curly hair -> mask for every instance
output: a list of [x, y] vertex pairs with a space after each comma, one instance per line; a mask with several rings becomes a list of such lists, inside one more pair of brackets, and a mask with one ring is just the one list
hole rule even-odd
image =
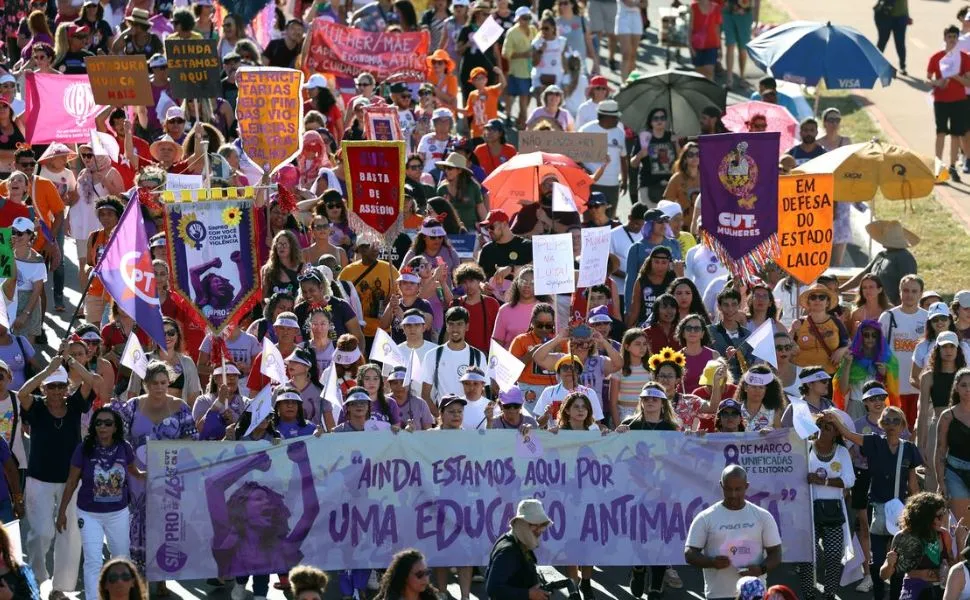
[[272, 506], [271, 515], [272, 524], [265, 529], [265, 537], [272, 537], [283, 538], [288, 534], [289, 530], [288, 522], [292, 512], [287, 508], [284, 496], [271, 488], [253, 481], [246, 481], [235, 490], [229, 498], [227, 504], [227, 509], [230, 525], [239, 536], [245, 536], [246, 531], [252, 528], [247, 515], [247, 505], [252, 495], [258, 492], [263, 492]]
[[[425, 559], [422, 553], [415, 549], [409, 548], [396, 553], [380, 581], [380, 589], [376, 596], [376, 600], [389, 600], [401, 597], [405, 588], [412, 569], [414, 565], [421, 562]], [[437, 590], [429, 583], [428, 587], [418, 595], [420, 600], [437, 600]]]
[[286, 238], [290, 246], [290, 262], [294, 264], [299, 268], [304, 262], [302, 251], [299, 240], [292, 230], [285, 229], [278, 232], [274, 237], [270, 246], [270, 255], [267, 260], [262, 273], [262, 277], [273, 282], [278, 282], [282, 271], [286, 267], [279, 255], [278, 249], [278, 245], [281, 238]]
[[82, 454], [87, 457], [93, 456], [98, 438], [96, 427], [96, 423], [100, 414], [105, 413], [109, 414], [112, 418], [114, 423], [114, 429], [111, 442], [112, 446], [118, 445], [124, 442], [124, 429], [122, 417], [117, 411], [107, 406], [105, 406], [96, 410], [92, 413], [84, 439], [82, 443]]
[[290, 592], [295, 599], [305, 592], [312, 592], [317, 594], [319, 598], [323, 599], [329, 579], [325, 572], [312, 566], [302, 565], [298, 565], [290, 570], [288, 576], [290, 584]]
[[568, 413], [573, 404], [579, 401], [585, 402], [587, 409], [587, 415], [583, 423], [583, 430], [588, 429], [594, 422], [592, 405], [588, 396], [580, 392], [572, 392], [565, 397], [558, 414], [557, 422], [559, 429], [570, 429]]
[[907, 500], [900, 519], [900, 528], [922, 540], [929, 540], [934, 539], [934, 533], [937, 529], [933, 526], [939, 510], [947, 510], [946, 500], [938, 494], [929, 492], [922, 492], [912, 496]]
[[[348, 365], [333, 363], [334, 370], [338, 378], [342, 378], [346, 374], [356, 377], [360, 366], [364, 364], [364, 359], [362, 355], [354, 364]], [[336, 343], [336, 350], [347, 352], [352, 352], [359, 348], [359, 342], [356, 337], [351, 334], [342, 334], [338, 339]]]
[[688, 308], [689, 314], [696, 314], [707, 325], [711, 323], [707, 317], [707, 311], [703, 301], [701, 293], [696, 286], [693, 281], [686, 277], [678, 277], [671, 282], [667, 288], [666, 292], [676, 298], [675, 290], [679, 287], [685, 285], [691, 290], [691, 301]]
[[98, 586], [99, 598], [110, 598], [107, 588], [107, 575], [112, 568], [118, 565], [122, 565], [126, 567], [131, 578], [132, 586], [129, 591], [128, 600], [148, 600], [148, 586], [140, 575], [132, 562], [126, 558], [113, 558], [105, 563], [101, 569], [98, 581]]
[[660, 321], [660, 313], [659, 308], [672, 308], [676, 311], [678, 307], [676, 300], [670, 293], [664, 293], [656, 297], [646, 325], [651, 326], [657, 325]]
[[[781, 383], [775, 375], [771, 382], [767, 385], [762, 404], [767, 410], [779, 410], [785, 407], [784, 393]], [[735, 391], [735, 399], [744, 406], [747, 400], [748, 384], [742, 377], [741, 381]], [[773, 374], [772, 370], [764, 364], [752, 366], [749, 371], [760, 375], [769, 374]]]

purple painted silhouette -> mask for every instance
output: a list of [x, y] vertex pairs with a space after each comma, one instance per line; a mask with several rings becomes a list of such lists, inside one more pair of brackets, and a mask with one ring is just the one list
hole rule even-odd
[[208, 508], [213, 528], [212, 550], [220, 577], [286, 572], [304, 559], [300, 548], [320, 511], [305, 442], [300, 441], [287, 446], [287, 454], [300, 470], [304, 512], [291, 531], [288, 524], [291, 514], [282, 495], [270, 488], [251, 480], [238, 487], [226, 501], [225, 495], [229, 488], [254, 470], [267, 472], [273, 462], [265, 451], [241, 461], [220, 474], [206, 480], [205, 485]]
[[[210, 306], [216, 309], [226, 309], [232, 306], [240, 296], [247, 292], [245, 285], [238, 295], [233, 285], [228, 279], [216, 273], [202, 274], [212, 268], [222, 268], [222, 259], [218, 257], [190, 269], [191, 284], [198, 306]], [[240, 251], [236, 250], [229, 256], [237, 266], [241, 283], [246, 281], [246, 274]]]

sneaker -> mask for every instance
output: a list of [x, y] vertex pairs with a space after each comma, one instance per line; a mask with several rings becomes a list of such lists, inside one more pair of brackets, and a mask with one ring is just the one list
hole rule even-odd
[[635, 598], [641, 598], [645, 590], [646, 580], [646, 567], [634, 567], [631, 569], [630, 582], [630, 593]]
[[964, 162], [963, 173], [968, 174], [970, 174], [970, 158], [968, 158], [964, 160]]
[[619, 69], [619, 62], [616, 60], [611, 58], [608, 62], [609, 64], [610, 70], [614, 71], [618, 71]]
[[869, 593], [873, 587], [873, 583], [872, 579], [870, 575], [866, 575], [855, 588], [856, 591], [862, 593]]
[[591, 583], [591, 579], [581, 579], [580, 586], [580, 591], [582, 596], [582, 600], [594, 600], [596, 596]]
[[683, 587], [683, 583], [676, 569], [672, 567], [668, 567], [665, 572], [664, 577], [664, 585], [673, 589], [680, 589]]
[[232, 589], [230, 596], [231, 600], [245, 600], [247, 597], [247, 591], [244, 585], [237, 583]]
[[958, 171], [955, 166], [950, 166], [948, 170], [950, 178], [954, 183], [961, 183], [961, 179]]
[[477, 583], [485, 583], [485, 578], [483, 574], [483, 569], [479, 567], [473, 567], [472, 582]]
[[378, 579], [376, 570], [371, 570], [369, 576], [367, 583], [366, 588], [371, 591], [376, 591], [380, 589], [380, 583]]

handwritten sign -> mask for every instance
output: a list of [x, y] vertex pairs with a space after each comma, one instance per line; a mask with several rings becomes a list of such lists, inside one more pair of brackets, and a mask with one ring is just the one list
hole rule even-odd
[[348, 208], [358, 215], [363, 222], [380, 233], [386, 233], [396, 222], [403, 209], [405, 170], [404, 166], [406, 153], [403, 141], [350, 141], [344, 140], [342, 144], [344, 159], [344, 170], [348, 196]]
[[12, 269], [14, 260], [12, 246], [11, 227], [0, 228], [0, 278], [5, 279], [12, 276]]
[[611, 226], [602, 226], [604, 227], [585, 228], [581, 231], [582, 239], [578, 280], [576, 284], [578, 288], [584, 288], [605, 283], [607, 272], [607, 264], [609, 255]]
[[218, 40], [191, 40], [168, 38], [165, 42], [166, 54], [168, 61], [169, 78], [173, 95], [182, 99], [215, 98], [222, 94], [221, 82], [222, 68], [217, 48]]
[[472, 39], [481, 52], [484, 52], [497, 42], [500, 38], [504, 31], [502, 25], [495, 19], [493, 15], [489, 15], [485, 21], [481, 24], [476, 32], [472, 34]]
[[[165, 189], [168, 191], [187, 192], [189, 198], [194, 201], [199, 199], [199, 192], [203, 192], [203, 176], [191, 174], [170, 174], [166, 178]], [[177, 196], [184, 198], [184, 193]]]
[[533, 236], [533, 258], [535, 273], [535, 294], [540, 295], [565, 293], [570, 294], [575, 290], [574, 259], [571, 233]]
[[590, 162], [601, 163], [605, 161], [607, 154], [607, 133], [591, 133], [548, 131], [521, 131], [519, 135], [519, 153], [525, 153], [539, 151], [563, 154], [578, 162]]
[[379, 81], [394, 75], [397, 80], [422, 81], [426, 78], [426, 62], [430, 41], [429, 31], [401, 33], [369, 32], [327, 21], [322, 17], [316, 19], [312, 24], [303, 67], [307, 74], [322, 72], [352, 78], [364, 71], [372, 73]]
[[303, 74], [295, 69], [259, 67], [241, 67], [237, 73], [238, 96], [236, 110], [239, 132], [244, 150], [254, 163], [266, 172], [271, 173], [294, 158], [302, 149], [303, 107], [301, 92]]
[[812, 282], [827, 269], [831, 261], [833, 234], [833, 192], [834, 184], [833, 175], [792, 175], [779, 177], [778, 223], [779, 254], [775, 262], [804, 285]]
[[95, 103], [104, 106], [120, 106], [124, 105], [147, 106], [154, 106], [155, 102], [152, 94], [146, 62], [143, 55], [133, 56], [90, 56], [84, 59]]

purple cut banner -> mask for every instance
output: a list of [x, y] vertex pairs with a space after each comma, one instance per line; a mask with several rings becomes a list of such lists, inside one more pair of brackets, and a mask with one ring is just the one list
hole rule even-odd
[[[699, 140], [701, 161], [699, 166], [702, 192], [702, 232], [704, 240], [719, 256], [725, 266], [743, 260], [754, 254], [755, 261], [762, 262], [771, 256], [772, 247], [777, 245], [778, 147], [780, 134], [776, 132], [738, 133], [700, 136]], [[737, 265], [737, 270], [744, 271], [756, 265]]]
[[[812, 560], [812, 538], [805, 443], [789, 428], [768, 433], [714, 434], [698, 437], [675, 432], [631, 432], [606, 436], [587, 432], [539, 433], [541, 454], [527, 459], [517, 448], [514, 431], [465, 432], [369, 433], [365, 436], [333, 435], [288, 441], [275, 447], [266, 442], [148, 442], [147, 570], [150, 580], [185, 579], [285, 572], [301, 560], [328, 570], [386, 567], [396, 550], [418, 547], [433, 566], [486, 564], [493, 541], [506, 531], [519, 499], [539, 496], [554, 523], [546, 532], [537, 553], [541, 564], [593, 564], [597, 565], [684, 564], [684, 542], [693, 516], [721, 498], [718, 476], [726, 464], [741, 464], [749, 472], [748, 500], [770, 511], [780, 526], [786, 563]], [[730, 548], [750, 548], [755, 542], [739, 531]]]

